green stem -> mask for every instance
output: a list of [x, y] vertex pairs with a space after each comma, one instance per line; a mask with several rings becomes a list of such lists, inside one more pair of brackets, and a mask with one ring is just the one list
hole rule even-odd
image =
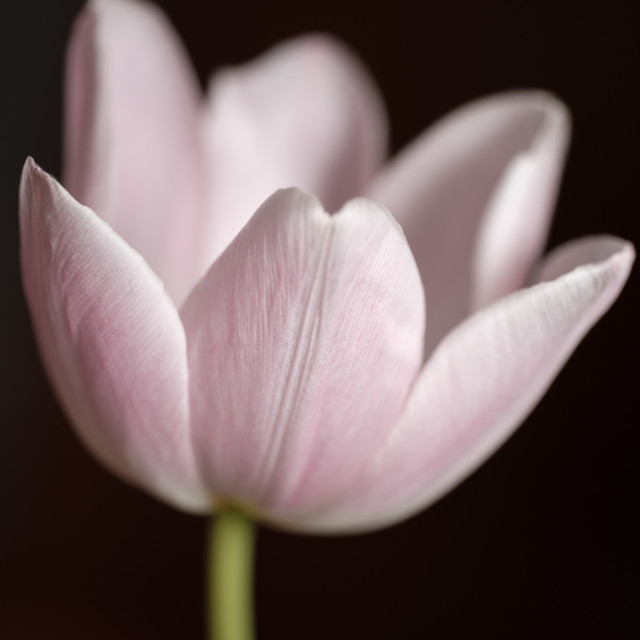
[[253, 607], [253, 586], [252, 582], [254, 542], [255, 535], [253, 521], [241, 511], [232, 507], [221, 510], [214, 518], [210, 526], [208, 543], [209, 549], [208, 561], [209, 601], [208, 619], [210, 640], [252, 640], [254, 636]]

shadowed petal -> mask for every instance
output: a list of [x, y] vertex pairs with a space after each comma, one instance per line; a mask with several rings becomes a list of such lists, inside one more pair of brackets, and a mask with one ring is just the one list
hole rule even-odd
[[174, 505], [187, 510], [207, 511], [210, 503], [199, 482], [190, 442], [185, 335], [176, 309], [146, 262], [89, 209], [79, 205], [63, 188], [29, 159], [23, 171], [20, 194], [21, 252], [24, 286], [41, 354], [52, 381], [80, 437], [102, 462], [126, 479]]
[[331, 502], [361, 463], [373, 453], [401, 412], [411, 383], [421, 363], [424, 300], [417, 269], [400, 228], [386, 210], [365, 199], [351, 200], [337, 215], [329, 216], [316, 199], [294, 189], [277, 192], [262, 206], [189, 297], [182, 314], [187, 336], [194, 443], [207, 484], [221, 493], [276, 517]]
[[525, 284], [530, 270], [543, 249], [568, 140], [569, 120], [566, 108], [552, 96], [541, 92], [521, 92], [495, 96], [472, 103], [448, 116], [431, 128], [386, 167], [367, 190], [366, 195], [386, 205], [403, 227], [418, 263], [429, 306], [429, 328], [426, 340], [426, 354], [430, 353], [445, 334], [473, 310], [516, 290]]
[[[391, 524], [420, 510], [441, 496], [471, 473], [502, 444], [539, 400], [584, 335], [616, 299], [628, 276], [634, 257], [631, 244], [611, 238], [599, 238], [568, 245], [549, 258], [552, 272], [559, 266], [572, 270], [556, 279], [513, 294], [473, 316], [449, 334], [438, 347], [416, 382], [404, 413], [385, 444], [331, 510], [290, 525], [300, 529], [361, 531]], [[578, 266], [585, 259], [598, 258], [599, 262]]]
[[335, 211], [349, 198], [360, 192], [384, 158], [386, 146], [386, 123], [381, 98], [365, 70], [349, 51], [328, 36], [310, 35], [285, 42], [249, 64], [222, 70], [213, 76], [210, 86], [205, 130], [211, 191], [209, 209], [220, 214], [211, 220], [214, 227], [207, 235], [212, 243], [206, 258], [205, 268], [221, 253], [264, 200], [278, 188], [298, 187], [316, 195], [329, 211]]
[[199, 136], [200, 114], [200, 91], [183, 48], [162, 13], [154, 6], [143, 2], [116, 0], [92, 0], [75, 23], [67, 57], [65, 152], [65, 184], [74, 197], [94, 210], [142, 255], [163, 281], [175, 301], [181, 302], [197, 279], [198, 253], [202, 240], [198, 226], [201, 213], [201, 160]]

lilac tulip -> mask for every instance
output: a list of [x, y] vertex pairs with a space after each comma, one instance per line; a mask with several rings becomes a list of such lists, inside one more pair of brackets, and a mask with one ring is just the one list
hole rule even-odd
[[365, 531], [393, 523], [424, 508], [466, 477], [499, 447], [537, 403], [584, 335], [613, 303], [627, 279], [635, 254], [630, 243], [606, 236], [575, 240], [541, 259], [569, 136], [569, 115], [557, 98], [539, 91], [497, 95], [463, 107], [437, 123], [389, 163], [384, 165], [386, 130], [383, 107], [373, 83], [354, 56], [329, 37], [307, 36], [282, 44], [248, 65], [215, 73], [204, 100], [184, 52], [164, 17], [151, 5], [125, 0], [91, 1], [76, 23], [68, 54], [65, 189], [28, 159], [22, 176], [20, 213], [24, 286], [44, 364], [74, 427], [91, 451], [116, 474], [180, 509], [207, 514], [223, 503], [237, 503], [263, 521], [294, 530], [317, 532]]

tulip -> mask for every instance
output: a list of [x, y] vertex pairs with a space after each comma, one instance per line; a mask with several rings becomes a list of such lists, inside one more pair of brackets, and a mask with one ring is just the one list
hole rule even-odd
[[203, 99], [182, 47], [162, 14], [151, 5], [125, 0], [93, 0], [77, 20], [68, 53], [64, 188], [28, 159], [21, 182], [20, 207], [23, 282], [37, 340], [48, 374], [81, 440], [114, 473], [180, 509], [205, 514], [230, 503], [274, 526], [309, 532], [360, 532], [390, 525], [424, 508], [465, 478], [499, 447], [534, 407], [582, 338], [616, 299], [627, 278], [635, 255], [631, 244], [606, 235], [573, 241], [541, 259], [569, 138], [569, 115], [559, 100], [539, 90], [510, 93], [479, 100], [446, 116], [388, 164], [384, 164], [386, 132], [383, 105], [370, 78], [352, 54], [328, 36], [312, 35], [286, 42], [246, 66], [216, 72]]
[[444, 118], [385, 166], [386, 128], [383, 104], [371, 79], [354, 56], [330, 37], [315, 35], [288, 41], [243, 67], [214, 74], [204, 100], [185, 53], [164, 16], [155, 7], [133, 0], [91, 0], [75, 25], [68, 53], [64, 182], [66, 189], [28, 158], [20, 186], [21, 255], [24, 287], [44, 365], [80, 438], [103, 463], [122, 478], [178, 508], [195, 513], [218, 513], [210, 540], [211, 628], [215, 640], [248, 640], [252, 637], [251, 598], [252, 518], [300, 532], [360, 532], [393, 524], [427, 506], [470, 474], [511, 434], [535, 405], [583, 337], [620, 294], [635, 258], [631, 244], [606, 235], [573, 241], [541, 259], [568, 142], [570, 116], [555, 97], [535, 90], [511, 93], [478, 100]]

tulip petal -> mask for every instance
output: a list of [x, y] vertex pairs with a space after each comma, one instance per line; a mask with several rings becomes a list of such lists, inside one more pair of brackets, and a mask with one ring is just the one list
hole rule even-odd
[[199, 215], [202, 211], [202, 161], [199, 138], [200, 116], [200, 91], [185, 52], [162, 13], [154, 6], [138, 1], [92, 0], [75, 22], [67, 58], [65, 153], [65, 184], [74, 197], [94, 210], [142, 255], [163, 281], [176, 302], [181, 302], [200, 274], [196, 273], [200, 262], [198, 250], [202, 245]]
[[318, 34], [302, 37], [283, 43], [249, 64], [219, 71], [210, 83], [205, 136], [211, 189], [209, 210], [219, 213], [212, 220], [213, 228], [206, 235], [212, 242], [207, 257], [206, 269], [226, 247], [266, 198], [279, 188], [298, 187], [317, 196], [329, 211], [336, 211], [349, 198], [359, 193], [384, 159], [386, 150], [386, 120], [381, 98], [364, 68], [348, 50], [328, 36]]
[[[437, 348], [417, 380], [403, 415], [378, 454], [329, 510], [289, 524], [295, 528], [317, 531], [361, 531], [394, 523], [420, 510], [447, 492], [471, 473], [498, 448], [536, 404], [585, 334], [617, 298], [628, 276], [634, 257], [633, 246], [614, 238], [599, 238], [570, 244], [548, 259], [552, 272], [561, 266], [572, 270], [554, 280], [520, 291], [477, 313], [450, 333]], [[594, 257], [601, 261], [580, 266], [580, 259]]]
[[89, 209], [77, 203], [63, 188], [29, 159], [23, 171], [20, 196], [21, 251], [24, 286], [39, 346], [48, 373], [79, 436], [102, 462], [127, 480], [178, 507], [196, 511], [208, 511], [211, 502], [200, 484], [191, 445], [189, 425], [188, 378], [185, 335], [176, 309], [148, 264]]
[[280, 191], [268, 199], [213, 266], [186, 302], [182, 315], [187, 336], [193, 436], [201, 470], [209, 487], [215, 487], [224, 498], [235, 500], [275, 519], [308, 507], [330, 503], [362, 462], [373, 453], [399, 415], [421, 362], [424, 310], [421, 284], [415, 263], [399, 226], [386, 210], [363, 198], [348, 202], [337, 215], [327, 215], [319, 201], [295, 189]]
[[431, 128], [387, 167], [367, 189], [366, 195], [386, 205], [403, 227], [418, 263], [429, 305], [429, 329], [426, 339], [426, 354], [430, 353], [446, 333], [474, 310], [522, 287], [544, 247], [569, 135], [569, 118], [566, 108], [556, 98], [541, 92], [521, 92], [495, 96], [472, 103], [448, 116]]

